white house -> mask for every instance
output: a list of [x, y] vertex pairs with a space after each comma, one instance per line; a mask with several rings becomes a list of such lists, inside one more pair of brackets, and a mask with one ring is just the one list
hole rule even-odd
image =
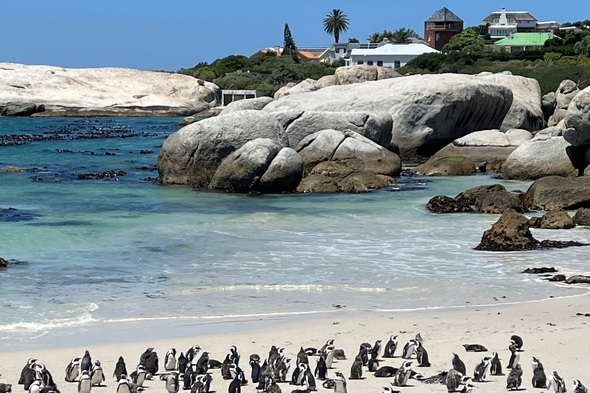
[[396, 69], [405, 65], [418, 56], [425, 53], [440, 53], [439, 51], [423, 43], [412, 43], [408, 44], [386, 44], [377, 48], [369, 49], [352, 49], [350, 53], [350, 58], [346, 59], [346, 65], [372, 65], [388, 67]]

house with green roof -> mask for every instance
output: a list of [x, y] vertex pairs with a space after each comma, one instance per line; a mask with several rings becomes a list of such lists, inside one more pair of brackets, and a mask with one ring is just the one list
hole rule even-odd
[[527, 32], [525, 33], [511, 33], [509, 36], [499, 40], [494, 43], [494, 50], [501, 51], [511, 52], [531, 50], [538, 49], [543, 46], [545, 42], [553, 37], [553, 33], [549, 32]]

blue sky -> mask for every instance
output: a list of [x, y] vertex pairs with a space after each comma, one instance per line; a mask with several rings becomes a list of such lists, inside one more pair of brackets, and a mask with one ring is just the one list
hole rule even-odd
[[462, 18], [467, 26], [480, 24], [483, 18], [503, 6], [510, 10], [527, 10], [540, 20], [572, 21], [590, 19], [590, 0], [567, 0], [557, 3], [553, 0], [514, 0], [501, 2], [485, 0], [424, 0], [420, 1], [386, 0], [291, 0], [101, 0], [95, 1], [71, 0], [0, 0], [0, 62], [14, 62], [28, 64], [44, 64], [68, 67], [126, 67], [150, 70], [176, 70], [193, 66], [202, 61], [210, 62], [232, 54], [251, 55], [261, 48], [282, 45], [284, 24], [288, 22], [297, 46], [328, 46], [333, 41], [323, 30], [322, 21], [325, 15], [335, 8], [341, 9], [350, 19], [350, 29], [342, 35], [341, 42], [353, 36], [364, 42], [371, 33], [403, 27], [412, 28], [422, 35], [423, 21], [444, 5]]

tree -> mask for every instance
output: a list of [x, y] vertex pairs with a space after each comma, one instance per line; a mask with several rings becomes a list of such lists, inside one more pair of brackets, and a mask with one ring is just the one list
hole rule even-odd
[[324, 27], [324, 31], [329, 34], [334, 36], [335, 43], [339, 43], [340, 34], [348, 29], [349, 25], [349, 21], [347, 16], [339, 9], [333, 9], [331, 13], [327, 14], [323, 21]]
[[383, 38], [381, 33], [373, 33], [366, 39], [371, 43], [377, 43], [381, 42]]
[[477, 29], [470, 27], [463, 31], [463, 32], [452, 37], [450, 41], [443, 47], [443, 52], [462, 51], [483, 51], [485, 42], [484, 39], [479, 36]]
[[396, 30], [390, 34], [388, 38], [390, 42], [397, 43], [406, 43], [412, 38], [420, 38], [420, 36], [412, 29], [408, 29], [403, 27]]
[[295, 63], [300, 63], [299, 53], [289, 27], [286, 22], [284, 29], [284, 45], [283, 54], [289, 56], [293, 59]]

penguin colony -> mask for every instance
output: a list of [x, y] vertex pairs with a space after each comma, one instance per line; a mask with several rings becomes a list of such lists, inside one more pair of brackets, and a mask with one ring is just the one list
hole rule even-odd
[[[175, 348], [168, 349], [162, 362], [163, 370], [159, 369], [160, 360], [154, 348], [148, 348], [140, 355], [138, 364], [128, 369], [124, 357], [119, 357], [112, 374], [113, 383], [109, 383], [110, 389], [100, 390], [95, 388], [107, 386], [105, 373], [99, 360], [93, 359], [87, 350], [82, 357], [73, 357], [65, 367], [64, 382], [77, 384], [77, 393], [90, 393], [95, 389], [99, 392], [136, 393], [145, 389], [147, 380], [152, 386], [158, 378], [162, 382], [160, 387], [170, 393], [177, 393], [181, 390], [197, 393], [207, 393], [214, 392], [215, 379], [219, 378], [229, 381], [228, 393], [240, 393], [245, 385], [254, 386], [258, 393], [307, 393], [320, 390], [347, 393], [347, 381], [369, 378], [387, 378], [381, 393], [397, 393], [409, 385], [409, 380], [414, 379], [417, 383], [446, 385], [447, 392], [471, 393], [476, 386], [493, 378], [504, 377], [500, 355], [497, 351], [488, 356], [483, 356], [470, 373], [458, 354], [454, 353], [449, 358], [449, 369], [437, 372], [426, 373], [430, 364], [423, 338], [419, 335], [406, 341], [399, 354], [401, 359], [389, 360], [397, 357], [398, 335], [392, 335], [384, 346], [379, 339], [373, 345], [367, 342], [361, 343], [348, 374], [335, 367], [337, 362], [346, 359], [344, 351], [335, 347], [334, 340], [330, 339], [320, 348], [301, 346], [293, 362], [285, 353], [285, 348], [272, 345], [267, 356], [262, 357], [258, 354], [249, 354], [247, 374], [242, 368], [241, 356], [236, 346], [231, 346], [222, 363], [212, 358], [196, 344], [180, 354]], [[56, 381], [46, 366], [35, 358], [30, 358], [22, 369], [18, 383], [27, 393], [60, 393]], [[509, 340], [508, 349], [510, 356], [507, 366], [506, 391], [522, 390], [524, 369], [520, 362], [524, 344], [521, 337], [514, 335]], [[532, 355], [531, 384], [533, 388], [562, 393], [567, 393], [566, 381], [555, 370], [547, 375], [540, 359]], [[589, 393], [587, 389], [579, 379], [574, 379], [570, 390], [575, 393]], [[486, 348], [479, 344], [463, 344], [464, 350], [472, 352], [487, 352]], [[0, 383], [0, 393], [12, 393], [12, 384]], [[399, 366], [380, 365], [386, 360]], [[423, 373], [413, 370], [414, 363]]]

